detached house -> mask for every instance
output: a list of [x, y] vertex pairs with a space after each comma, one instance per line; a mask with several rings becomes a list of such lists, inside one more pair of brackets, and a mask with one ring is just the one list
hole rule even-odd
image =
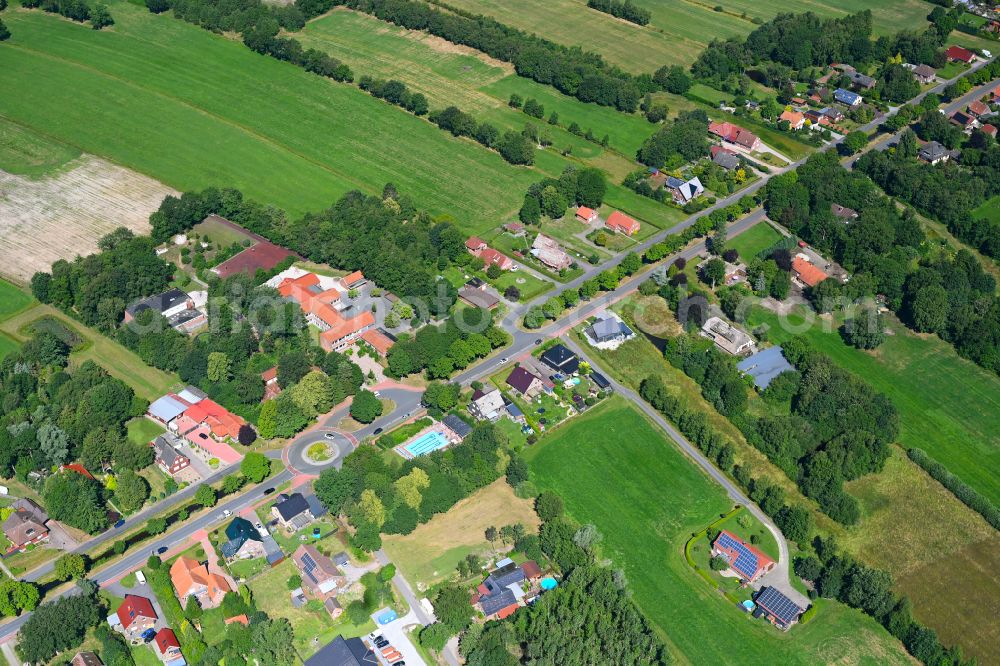
[[155, 649], [158, 657], [168, 666], [182, 666], [185, 662], [183, 658], [178, 640], [172, 629], [168, 628], [163, 628], [155, 635], [154, 640]]
[[723, 558], [729, 564], [730, 570], [737, 574], [744, 585], [755, 583], [762, 576], [774, 568], [775, 562], [756, 548], [746, 543], [727, 530], [722, 530], [712, 544], [712, 555]]
[[180, 556], [170, 568], [171, 579], [182, 607], [189, 596], [194, 596], [201, 607], [205, 609], [217, 607], [221, 603], [226, 592], [232, 590], [224, 576], [209, 571], [207, 564], [201, 564], [192, 558]]
[[301, 574], [303, 590], [307, 592], [314, 598], [325, 600], [334, 597], [348, 586], [347, 580], [330, 558], [322, 554], [312, 545], [305, 544], [299, 546], [291, 557]]
[[[513, 614], [522, 605], [525, 594], [522, 583], [528, 579], [525, 569], [518, 565], [508, 558], [498, 561], [497, 568], [489, 573], [485, 580], [478, 587], [471, 600], [472, 604], [479, 607], [487, 619], [503, 619]], [[530, 570], [532, 574], [538, 572], [537, 564], [531, 562], [524, 565], [534, 565]]]
[[[636, 234], [640, 229], [640, 223], [629, 216], [615, 210], [608, 218], [605, 226], [610, 230], [630, 236]], [[692, 181], [698, 181], [695, 177]]]
[[974, 52], [959, 46], [950, 46], [945, 53], [946, 57], [949, 62], [960, 62], [970, 64], [976, 60], [976, 56]]
[[586, 224], [590, 224], [598, 219], [598, 212], [588, 207], [580, 206], [576, 212], [576, 219]]
[[554, 371], [562, 374], [566, 376], [570, 376], [577, 372], [579, 368], [579, 360], [577, 356], [564, 345], [558, 344], [546, 350], [541, 356], [540, 360]]
[[556, 241], [542, 234], [538, 234], [533, 243], [530, 253], [534, 256], [542, 263], [554, 270], [560, 271], [570, 267], [572, 260]]
[[49, 530], [46, 524], [49, 519], [45, 511], [37, 504], [30, 499], [18, 498], [12, 506], [13, 511], [3, 523], [2, 530], [9, 543], [5, 554], [23, 550], [28, 546], [46, 541], [49, 535]]
[[225, 534], [228, 540], [221, 548], [221, 553], [226, 560], [245, 559], [251, 559], [265, 556], [265, 550], [261, 536], [257, 529], [247, 520], [237, 516], [225, 529]]
[[764, 616], [775, 626], [782, 630], [786, 631], [799, 620], [799, 616], [805, 611], [774, 587], [764, 587], [758, 594], [754, 600], [757, 606], [755, 613]]
[[814, 287], [824, 280], [829, 276], [816, 266], [800, 256], [796, 256], [793, 260], [792, 265], [792, 270], [797, 281], [804, 287]]
[[728, 122], [711, 122], [707, 131], [721, 138], [725, 141], [741, 147], [749, 151], [757, 151], [760, 147], [760, 141], [758, 137], [748, 130]]
[[739, 167], [740, 163], [739, 157], [735, 152], [718, 145], [713, 145], [710, 150], [713, 162], [718, 165], [729, 171]]
[[923, 160], [932, 164], [937, 164], [941, 162], [947, 162], [952, 153], [940, 143], [936, 141], [929, 141], [921, 146], [918, 152], [918, 157]]
[[936, 77], [936, 70], [927, 64], [920, 64], [913, 68], [912, 72], [914, 76], [920, 84], [925, 85], [934, 81]]
[[511, 371], [506, 380], [506, 384], [510, 386], [528, 400], [532, 400], [544, 390], [544, 386], [540, 378], [534, 375], [523, 367], [519, 366]]
[[705, 190], [698, 177], [694, 177], [687, 181], [682, 180], [671, 176], [667, 178], [665, 186], [671, 193], [674, 202], [680, 205], [685, 204], [702, 195]]
[[754, 341], [749, 335], [718, 317], [710, 317], [702, 327], [702, 335], [712, 340], [722, 350], [732, 355], [742, 355], [748, 352], [752, 352], [754, 348]]
[[152, 446], [155, 452], [155, 460], [158, 466], [166, 473], [172, 476], [180, 472], [191, 465], [190, 460], [187, 456], [180, 453], [176, 448], [181, 445], [181, 440], [171, 433], [167, 432], [153, 439]]
[[484, 394], [480, 392], [478, 396], [474, 395], [472, 400], [469, 405], [469, 410], [471, 414], [479, 420], [494, 422], [500, 418], [504, 412], [505, 405], [503, 397], [498, 388]]
[[271, 507], [271, 515], [284, 527], [291, 532], [303, 528], [315, 519], [305, 498], [301, 493], [294, 493], [285, 497]]
[[127, 594], [116, 612], [118, 626], [123, 633], [132, 640], [136, 639], [144, 632], [153, 627], [158, 617], [155, 612], [149, 599], [137, 595]]
[[786, 110], [779, 116], [779, 121], [788, 121], [790, 130], [799, 130], [804, 126], [806, 118], [804, 114], [798, 111]]

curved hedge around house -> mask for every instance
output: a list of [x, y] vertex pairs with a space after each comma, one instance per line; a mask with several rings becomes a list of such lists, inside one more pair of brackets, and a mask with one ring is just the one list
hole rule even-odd
[[953, 493], [956, 498], [971, 509], [977, 512], [992, 526], [996, 529], [1000, 529], [1000, 509], [984, 496], [953, 474], [943, 465], [932, 458], [922, 449], [914, 447], [909, 449], [907, 453], [910, 459], [922, 468], [932, 477]]

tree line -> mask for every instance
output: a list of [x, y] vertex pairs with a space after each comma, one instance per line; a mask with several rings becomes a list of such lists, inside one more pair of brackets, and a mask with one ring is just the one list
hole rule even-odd
[[629, 0], [588, 0], [587, 6], [591, 8], [634, 23], [641, 26], [647, 25], [651, 18], [651, 12], [648, 10], [636, 5]]
[[[990, 370], [1000, 372], [997, 351], [1000, 347], [1000, 302], [995, 295], [995, 281], [968, 251], [933, 251], [925, 246], [925, 237], [912, 211], [900, 211], [866, 174], [871, 173], [878, 181], [892, 169], [911, 169], [912, 160], [876, 152], [860, 159], [857, 171], [849, 172], [840, 166], [834, 153], [812, 155], [794, 174], [784, 174], [771, 179], [765, 189], [765, 203], [769, 216], [832, 258], [853, 274], [848, 284], [826, 279], [807, 292], [813, 304], [821, 313], [851, 305], [859, 298], [883, 295], [887, 306], [898, 313], [903, 322], [916, 331], [936, 333], [954, 346], [959, 354]], [[830, 212], [833, 203], [855, 209], [860, 216], [846, 224]], [[956, 188], [951, 179], [951, 190], [955, 200], [965, 200], [964, 187]], [[936, 179], [941, 168], [929, 167]], [[910, 150], [903, 145], [909, 139], [901, 139], [902, 153]], [[887, 179], [886, 183], [891, 192], [895, 188]], [[1000, 151], [990, 153], [1000, 159]]]
[[[21, 6], [25, 8], [40, 8], [47, 12], [57, 14], [74, 21], [82, 23], [89, 21], [94, 30], [99, 30], [114, 25], [115, 22], [106, 4], [102, 3], [97, 3], [92, 6], [88, 5], [84, 0], [21, 0]], [[0, 24], [0, 42], [7, 38], [1, 35], [7, 29]]]
[[553, 220], [562, 218], [570, 206], [585, 206], [596, 210], [602, 205], [607, 192], [607, 183], [603, 172], [595, 168], [580, 169], [571, 165], [565, 168], [558, 179], [548, 177], [529, 186], [519, 213], [519, 218], [524, 224], [535, 225], [540, 224], [542, 216]]

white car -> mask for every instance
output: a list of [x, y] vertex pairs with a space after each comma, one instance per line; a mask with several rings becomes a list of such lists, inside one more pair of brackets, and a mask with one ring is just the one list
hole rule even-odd
[[377, 398], [380, 398], [381, 396], [380, 392], [377, 390], [375, 391], [373, 391], [373, 395]]
[[269, 535], [268, 531], [259, 520], [255, 525], [255, 527], [258, 531], [261, 536], [265, 537]]
[[146, 585], [146, 578], [141, 570], [137, 570], [135, 573], [135, 577], [137, 581], [140, 585]]
[[234, 513], [230, 510], [226, 509], [224, 510], [223, 511], [223, 516], [226, 518], [231, 517]]

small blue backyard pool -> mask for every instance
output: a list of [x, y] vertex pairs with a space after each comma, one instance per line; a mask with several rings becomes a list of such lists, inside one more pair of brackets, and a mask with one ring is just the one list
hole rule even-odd
[[747, 612], [751, 612], [754, 610], [755, 606], [754, 602], [748, 599], [743, 601], [742, 605]]
[[540, 584], [541, 589], [547, 591], [555, 588], [558, 584], [556, 580], [551, 577], [548, 577], [541, 579]]
[[429, 431], [411, 442], [404, 447], [405, 451], [412, 457], [423, 455], [448, 446], [449, 442], [448, 438], [442, 433], [438, 431]]

